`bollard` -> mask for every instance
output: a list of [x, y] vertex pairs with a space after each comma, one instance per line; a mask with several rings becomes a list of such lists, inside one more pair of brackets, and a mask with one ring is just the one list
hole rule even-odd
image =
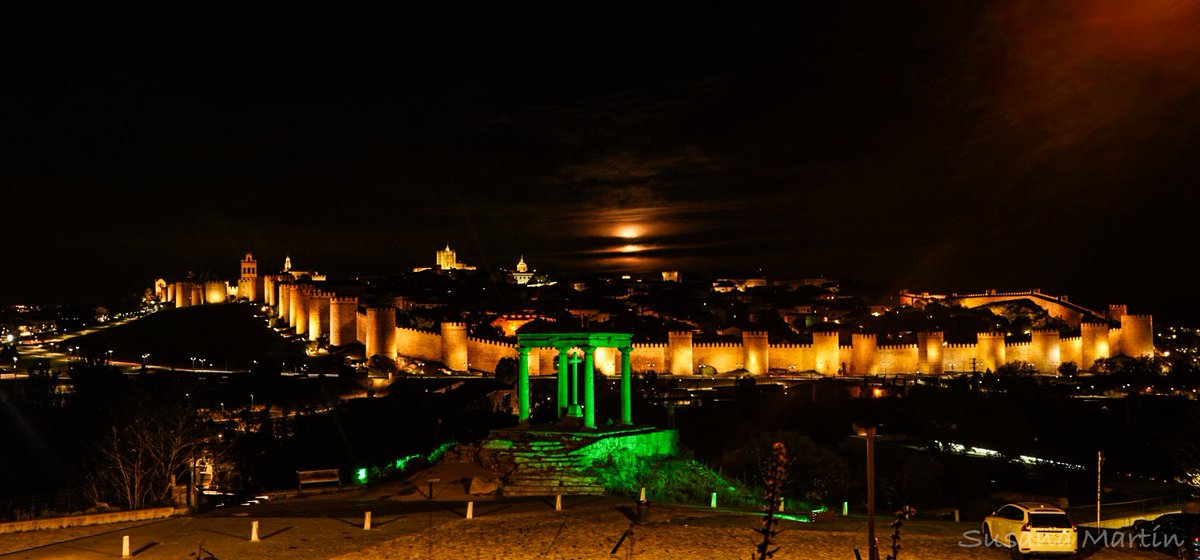
[[716, 508], [717, 506], [717, 494], [716, 492], [712, 492], [711, 496], [711, 500], [710, 507], [712, 508]]
[[562, 496], [563, 495], [560, 494], [556, 495], [555, 507], [555, 511], [562, 511]]
[[123, 536], [122, 549], [122, 553], [121, 558], [131, 558], [130, 547], [130, 537], [127, 535]]
[[251, 531], [250, 542], [259, 542], [259, 521], [251, 521]]
[[364, 519], [363, 530], [371, 530], [371, 512], [366, 510]]
[[779, 501], [778, 511], [780, 512], [784, 512], [785, 511], [784, 498], [781, 497]]
[[844, 501], [843, 504], [842, 511], [842, 515], [843, 517], [848, 516], [848, 501]]
[[473, 501], [468, 501], [467, 505], [466, 514], [466, 519], [473, 519]]
[[954, 522], [956, 522], [956, 523], [960, 522], [960, 513], [958, 509], [954, 510]]
[[646, 491], [645, 487], [641, 487], [640, 491], [639, 500], [639, 501], [644, 502], [646, 501]]

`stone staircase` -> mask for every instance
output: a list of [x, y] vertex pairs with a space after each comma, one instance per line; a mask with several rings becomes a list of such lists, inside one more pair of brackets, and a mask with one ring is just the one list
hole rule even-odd
[[581, 495], [601, 495], [605, 492], [602, 480], [590, 472], [587, 455], [581, 452], [586, 447], [608, 436], [610, 434], [593, 433], [523, 430], [495, 430], [481, 445], [479, 451], [479, 464], [504, 476], [503, 494], [518, 496]]

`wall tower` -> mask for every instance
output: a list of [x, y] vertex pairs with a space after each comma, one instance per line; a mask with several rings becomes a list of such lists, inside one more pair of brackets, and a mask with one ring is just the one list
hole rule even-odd
[[442, 361], [449, 370], [461, 372], [468, 371], [469, 367], [468, 352], [467, 348], [468, 344], [467, 327], [465, 323], [455, 322], [441, 322], [441, 340], [442, 346], [441, 351]]
[[312, 292], [308, 301], [308, 340], [314, 341], [320, 338], [328, 336], [330, 325], [330, 308], [331, 294], [326, 292], [317, 290]]
[[852, 356], [849, 373], [856, 375], [874, 375], [878, 373], [878, 358], [877, 335], [870, 333], [852, 333]]
[[1080, 324], [1081, 336], [1081, 362], [1078, 369], [1092, 371], [1095, 360], [1111, 357], [1110, 345], [1108, 335], [1108, 324], [1104, 322], [1085, 322]]
[[1120, 348], [1122, 354], [1132, 357], [1154, 357], [1154, 346], [1152, 316], [1148, 315], [1122, 315], [1121, 320]]
[[670, 331], [668, 335], [668, 343], [666, 361], [667, 370], [672, 375], [692, 375], [695, 371], [693, 353], [693, 331]]
[[920, 332], [917, 334], [918, 342], [918, 369], [920, 373], [927, 374], [939, 374], [943, 373], [943, 357], [944, 333], [936, 331], [932, 332]]
[[365, 345], [367, 358], [377, 355], [381, 355], [391, 359], [396, 359], [396, 320], [395, 309], [391, 307], [369, 307], [366, 312], [366, 336]]
[[815, 360], [815, 370], [819, 373], [825, 375], [837, 375], [841, 367], [839, 341], [839, 333], [835, 331], [829, 331], [821, 332], [813, 332], [813, 348]]
[[357, 297], [332, 297], [329, 306], [329, 345], [334, 346], [340, 346], [354, 342], [357, 338]]
[[974, 371], [983, 372], [990, 370], [994, 373], [1001, 366], [1007, 363], [1005, 336], [1002, 332], [983, 332], [977, 333], [976, 356], [976, 362], [974, 366]]

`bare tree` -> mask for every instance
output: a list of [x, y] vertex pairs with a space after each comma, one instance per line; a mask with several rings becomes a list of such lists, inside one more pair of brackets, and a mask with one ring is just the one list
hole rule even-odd
[[198, 411], [190, 410], [184, 403], [173, 400], [138, 398], [133, 410], [110, 426], [99, 443], [88, 474], [96, 501], [111, 500], [130, 510], [171, 502], [172, 480], [182, 479], [189, 471], [192, 457], [224, 453], [216, 426]]

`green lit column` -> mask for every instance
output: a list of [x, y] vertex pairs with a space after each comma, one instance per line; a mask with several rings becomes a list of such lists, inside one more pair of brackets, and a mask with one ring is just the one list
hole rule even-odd
[[555, 347], [558, 351], [558, 385], [557, 398], [558, 418], [562, 418], [565, 415], [569, 405], [568, 396], [568, 354], [569, 348]]
[[631, 391], [631, 369], [632, 347], [620, 348], [621, 356], [621, 372], [620, 387], [621, 409], [621, 423], [624, 425], [632, 425], [631, 412], [632, 402]]
[[519, 403], [519, 422], [527, 422], [530, 416], [530, 393], [529, 370], [529, 359], [530, 347], [518, 347], [519, 357], [518, 401]]
[[595, 348], [590, 346], [585, 346], [582, 348], [585, 357], [584, 362], [584, 377], [583, 381], [584, 389], [584, 418], [583, 427], [586, 429], [593, 429], [596, 427], [595, 420], [595, 399], [594, 376], [594, 356]]

